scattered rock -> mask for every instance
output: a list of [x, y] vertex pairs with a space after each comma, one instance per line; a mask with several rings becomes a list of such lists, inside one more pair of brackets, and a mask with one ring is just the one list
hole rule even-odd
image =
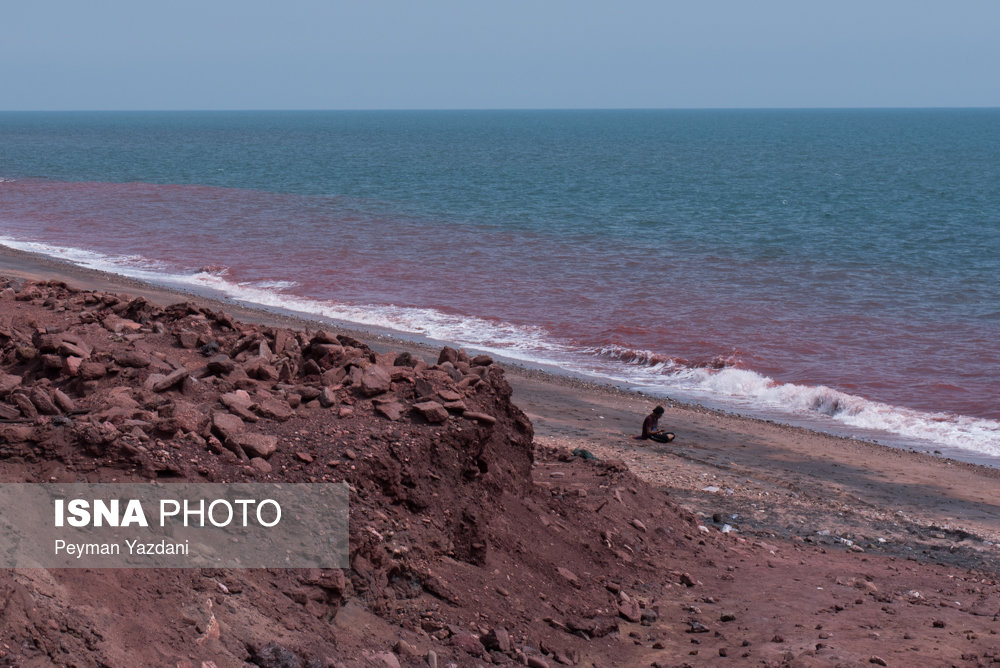
[[245, 424], [242, 419], [230, 413], [219, 411], [212, 412], [212, 428], [224, 442], [231, 439], [245, 430]]
[[384, 368], [376, 365], [373, 365], [362, 371], [360, 383], [360, 391], [366, 396], [374, 396], [388, 391], [391, 386], [391, 376]]
[[114, 357], [115, 362], [120, 366], [124, 367], [139, 368], [143, 368], [150, 365], [150, 360], [149, 356], [135, 351], [124, 351], [116, 354]]
[[278, 436], [261, 434], [252, 432], [235, 433], [231, 438], [232, 442], [242, 448], [250, 458], [257, 457], [265, 459], [269, 457], [277, 450], [278, 444]]
[[481, 641], [485, 648], [489, 650], [494, 650], [505, 653], [511, 652], [512, 644], [509, 634], [504, 627], [495, 627], [482, 637]]
[[[389, 401], [385, 402], [379, 402], [375, 404], [375, 411], [393, 421], [400, 419], [405, 411], [405, 407], [399, 401]], [[353, 414], [353, 409], [345, 407], [340, 410], [341, 417], [348, 417]]]
[[571, 571], [563, 567], [557, 567], [557, 573], [564, 579], [568, 582], [575, 587], [580, 587], [580, 582], [578, 577]]
[[497, 422], [496, 418], [484, 413], [473, 411], [465, 411], [462, 416], [466, 419], [481, 422], [491, 426]]
[[430, 423], [441, 423], [447, 421], [449, 414], [443, 405], [435, 401], [428, 401], [419, 403], [413, 405], [413, 409], [418, 412]]
[[[190, 375], [187, 369], [183, 368], [179, 368], [153, 384], [151, 389], [155, 392], [160, 393], [165, 391], [183, 382]], [[83, 371], [81, 368], [81, 375], [83, 375]]]

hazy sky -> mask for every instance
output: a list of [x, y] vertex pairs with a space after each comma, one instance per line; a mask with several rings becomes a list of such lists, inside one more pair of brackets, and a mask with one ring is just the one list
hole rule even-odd
[[1000, 0], [877, 0], [825, 2], [802, 0], [354, 0], [8, 0], [0, 4], [0, 109], [276, 109], [587, 108], [1000, 106]]

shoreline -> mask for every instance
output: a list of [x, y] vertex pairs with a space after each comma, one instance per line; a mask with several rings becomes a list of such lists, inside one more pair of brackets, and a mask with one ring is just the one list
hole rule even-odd
[[[442, 346], [457, 344], [374, 326], [369, 327], [346, 321], [240, 300], [208, 287], [200, 289], [154, 282], [102, 270], [85, 267], [46, 254], [17, 249], [0, 244], [0, 269], [29, 280], [47, 280], [50, 276], [92, 289], [123, 290], [140, 295], [163, 306], [176, 301], [192, 300], [209, 304], [212, 308], [230, 311], [249, 323], [276, 324], [304, 329], [322, 326], [335, 329], [383, 350], [404, 349], [429, 357], [437, 354]], [[581, 372], [569, 371], [550, 364], [513, 359], [496, 351], [473, 349], [490, 354], [507, 368], [521, 375], [538, 377], [552, 383], [631, 397], [651, 404], [668, 403], [680, 408], [787, 426], [810, 433], [883, 446], [893, 450], [927, 454], [940, 458], [1000, 469], [1000, 457], [971, 452], [958, 447], [942, 445], [932, 441], [918, 442], [903, 436], [873, 431], [869, 437], [860, 428], [854, 435], [848, 427], [826, 429], [812, 424], [811, 418], [790, 416], [770, 417], [748, 409], [746, 414], [735, 409], [700, 401], [650, 393], [629, 387], [626, 383], [591, 378]], [[636, 418], [640, 423], [644, 413]]]
[[[822, 530], [851, 536], [879, 527], [887, 536], [884, 550], [901, 549], [904, 554], [916, 530], [927, 542], [950, 549], [966, 540], [975, 553], [1000, 541], [1000, 511], [992, 501], [1000, 473], [996, 463], [963, 461], [815, 431], [776, 422], [650, 396], [619, 388], [501, 361], [514, 392], [512, 401], [530, 417], [539, 445], [590, 450], [601, 458], [621, 460], [637, 475], [669, 491], [688, 509], [710, 520], [722, 506], [741, 516], [738, 530], [766, 535], [806, 536]], [[0, 274], [27, 280], [58, 280], [81, 288], [133, 294], [163, 306], [182, 301], [195, 301], [253, 323], [299, 328], [327, 326], [364, 341], [377, 350], [408, 350], [426, 357], [437, 356], [440, 346], [397, 338], [388, 334], [347, 328], [159, 286], [0, 246]], [[679, 435], [669, 446], [633, 440], [643, 417], [656, 402], [667, 408], [661, 422]], [[832, 529], [818, 529], [795, 520], [805, 515]]]

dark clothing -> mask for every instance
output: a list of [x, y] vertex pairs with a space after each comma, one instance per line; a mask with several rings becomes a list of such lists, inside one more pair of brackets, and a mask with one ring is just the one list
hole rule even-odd
[[657, 442], [668, 443], [672, 441], [675, 437], [674, 433], [660, 431], [658, 425], [659, 415], [654, 413], [647, 416], [644, 420], [642, 427], [642, 433], [639, 438], [643, 440], [653, 440]]
[[650, 439], [653, 433], [658, 430], [658, 416], [654, 414], [649, 414], [644, 420], [642, 427], [642, 439]]

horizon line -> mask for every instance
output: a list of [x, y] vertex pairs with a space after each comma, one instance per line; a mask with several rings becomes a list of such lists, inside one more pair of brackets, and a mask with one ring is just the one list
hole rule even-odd
[[735, 106], [673, 107], [397, 107], [371, 108], [361, 107], [323, 108], [319, 107], [285, 108], [127, 108], [33, 109], [0, 109], [0, 113], [213, 113], [235, 113], [239, 112], [258, 113], [293, 112], [543, 112], [582, 111], [810, 111], [947, 110], [991, 110], [1000, 109], [1000, 105], [945, 106], [755, 106], [739, 107]]

